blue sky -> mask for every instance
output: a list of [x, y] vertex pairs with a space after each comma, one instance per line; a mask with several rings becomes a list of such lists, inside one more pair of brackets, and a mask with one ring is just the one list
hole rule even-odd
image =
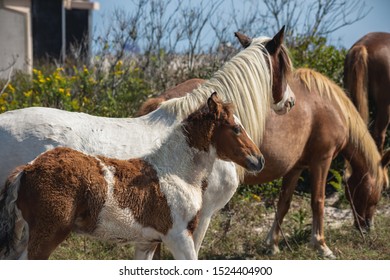
[[[377, 31], [390, 32], [390, 0], [365, 0], [366, 4], [372, 8], [371, 12], [362, 20], [355, 23], [349, 26], [347, 26], [333, 33], [329, 38], [329, 43], [347, 48], [351, 48], [352, 44], [367, 33]], [[116, 8], [130, 11], [132, 6], [132, 0], [97, 0], [100, 4], [100, 10], [94, 12], [93, 17], [94, 27], [98, 30], [104, 27], [102, 22], [107, 22], [107, 18], [112, 12]], [[271, 36], [274, 34], [253, 34], [253, 36], [258, 36], [262, 35]], [[230, 0], [226, 0], [226, 3], [230, 3]], [[105, 16], [106, 21], [101, 20]]]

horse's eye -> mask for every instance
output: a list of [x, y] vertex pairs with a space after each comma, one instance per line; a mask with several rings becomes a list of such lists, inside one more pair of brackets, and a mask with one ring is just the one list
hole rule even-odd
[[241, 127], [238, 125], [237, 125], [232, 128], [234, 133], [237, 135], [239, 135], [241, 132]]

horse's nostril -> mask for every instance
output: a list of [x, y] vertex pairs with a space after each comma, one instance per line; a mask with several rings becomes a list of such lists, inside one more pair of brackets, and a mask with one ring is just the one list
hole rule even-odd
[[264, 156], [260, 156], [260, 160], [262, 167], [263, 168], [265, 164], [265, 160]]
[[255, 172], [259, 172], [263, 169], [265, 162], [265, 160], [263, 156], [255, 156], [251, 155], [253, 156], [248, 156], [247, 159], [246, 168], [250, 171]]

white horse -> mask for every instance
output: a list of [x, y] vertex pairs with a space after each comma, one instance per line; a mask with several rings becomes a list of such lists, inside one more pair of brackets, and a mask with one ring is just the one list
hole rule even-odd
[[[295, 102], [285, 78], [291, 72], [291, 63], [282, 44], [284, 31], [283, 29], [272, 39], [263, 37], [253, 39], [250, 46], [240, 52], [228, 62], [207, 81], [185, 97], [164, 102], [157, 110], [143, 117], [118, 119], [98, 117], [80, 113], [74, 113], [48, 108], [29, 108], [7, 112], [0, 115], [0, 183], [4, 183], [6, 178], [15, 167], [30, 161], [43, 152], [58, 146], [66, 146], [89, 154], [100, 155], [121, 159], [141, 157], [158, 148], [170, 133], [175, 125], [201, 106], [212, 92], [217, 92], [223, 101], [229, 101], [235, 103], [237, 115], [246, 129], [257, 145], [261, 143], [264, 130], [266, 117], [272, 105], [275, 110], [285, 112], [286, 106], [290, 106]], [[230, 200], [238, 186], [240, 178], [243, 174], [242, 169], [236, 167], [233, 163], [218, 160], [214, 165], [214, 169], [208, 180], [210, 186], [204, 195], [204, 205], [210, 205], [212, 209], [202, 208], [198, 229], [194, 234], [195, 246], [198, 251], [211, 218], [215, 211], [221, 208]], [[275, 101], [275, 94], [281, 95]]]

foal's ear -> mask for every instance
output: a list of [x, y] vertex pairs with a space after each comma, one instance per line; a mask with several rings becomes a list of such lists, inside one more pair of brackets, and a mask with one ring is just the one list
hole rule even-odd
[[276, 53], [280, 50], [281, 46], [283, 43], [284, 38], [285, 26], [283, 26], [279, 32], [268, 42], [267, 42], [266, 46], [265, 46], [269, 53], [272, 55]]
[[382, 167], [387, 167], [390, 162], [390, 149], [387, 149], [384, 153], [382, 157], [381, 163], [382, 165]]
[[236, 37], [237, 37], [239, 41], [242, 46], [242, 47], [246, 48], [251, 44], [252, 40], [253, 39], [248, 36], [239, 32], [236, 32], [234, 33]]
[[214, 113], [217, 118], [219, 117], [221, 109], [221, 105], [220, 103], [221, 101], [218, 96], [216, 92], [213, 92], [209, 98], [207, 102], [208, 108], [209, 108], [209, 112]]

